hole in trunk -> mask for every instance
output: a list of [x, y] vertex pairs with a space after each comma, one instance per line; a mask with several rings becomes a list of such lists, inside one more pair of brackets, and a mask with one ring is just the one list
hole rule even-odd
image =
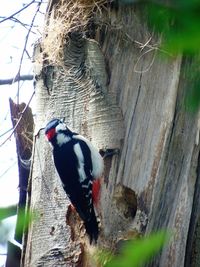
[[117, 185], [116, 190], [115, 188], [114, 198], [116, 202], [117, 207], [122, 211], [125, 218], [134, 218], [136, 214], [137, 208], [137, 197], [135, 192], [131, 189], [125, 186], [121, 185]]

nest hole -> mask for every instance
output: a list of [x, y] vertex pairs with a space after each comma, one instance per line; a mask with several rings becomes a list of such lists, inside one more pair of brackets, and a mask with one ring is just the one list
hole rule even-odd
[[116, 203], [117, 207], [123, 212], [124, 217], [128, 219], [129, 218], [133, 219], [135, 217], [137, 210], [137, 197], [135, 191], [127, 187], [122, 185], [118, 185], [116, 188], [114, 196]]

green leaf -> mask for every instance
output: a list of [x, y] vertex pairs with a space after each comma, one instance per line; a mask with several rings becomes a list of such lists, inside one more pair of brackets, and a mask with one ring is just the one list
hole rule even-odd
[[17, 205], [11, 205], [13, 206], [4, 207], [0, 207], [0, 220], [2, 220], [8, 218], [8, 217], [16, 215], [17, 211]]
[[165, 232], [158, 232], [137, 240], [132, 240], [125, 244], [121, 251], [120, 255], [116, 256], [113, 257], [109, 262], [104, 265], [107, 267], [137, 267], [147, 262], [161, 250], [167, 242], [168, 238], [169, 240], [169, 235]]
[[36, 220], [38, 220], [39, 216], [38, 218], [38, 213], [36, 211], [32, 212], [28, 211], [25, 211], [25, 208], [22, 208], [18, 210], [17, 226], [16, 231], [17, 231], [19, 232], [15, 234], [17, 234], [24, 231], [24, 230], [26, 231], [30, 223], [31, 223]]
[[171, 53], [174, 54], [182, 53], [187, 54], [194, 54], [200, 51], [200, 37], [199, 33], [200, 25], [200, 18], [199, 13], [200, 5], [200, 1], [195, 0], [191, 1], [188, 0], [180, 1], [181, 0], [172, 2], [168, 5], [160, 4], [156, 4], [152, 2], [146, 3], [146, 8], [148, 16], [148, 23], [151, 29], [160, 34], [162, 34], [163, 39], [162, 44], [162, 49], [166, 50]]

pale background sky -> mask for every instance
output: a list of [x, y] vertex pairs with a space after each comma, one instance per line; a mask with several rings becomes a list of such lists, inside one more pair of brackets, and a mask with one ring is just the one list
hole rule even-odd
[[[18, 85], [16, 84], [10, 85], [0, 86], [0, 206], [8, 206], [18, 202], [18, 172], [15, 141], [14, 136], [1, 147], [1, 143], [9, 136], [10, 132], [6, 135], [1, 136], [12, 127], [10, 116], [8, 100], [10, 96], [16, 103], [16, 98]], [[0, 24], [0, 79], [11, 78], [15, 77], [18, 71], [25, 40], [28, 30], [21, 25], [9, 20]], [[23, 7], [23, 4], [31, 3], [31, 0], [0, 0], [0, 4], [1, 8], [0, 13], [0, 22], [2, 17], [9, 16]], [[27, 48], [30, 56], [32, 56], [33, 44], [41, 35], [42, 30], [43, 14], [39, 14], [34, 24], [39, 25], [39, 29], [33, 28], [34, 33], [30, 36]], [[20, 82], [20, 93], [19, 98], [20, 102], [28, 102], [33, 92], [33, 81]], [[38, 4], [33, 4], [16, 16], [16, 18], [22, 22], [30, 25]], [[32, 65], [30, 60], [25, 53], [21, 70], [21, 74], [32, 74]], [[0, 266], [4, 266], [5, 258], [1, 253], [6, 253], [5, 247], [0, 246]], [[13, 225], [14, 218], [12, 217], [6, 220], [5, 225]], [[46, 9], [46, 4], [44, 3], [41, 7], [41, 11], [44, 13]], [[34, 97], [30, 105], [34, 111]], [[11, 231], [10, 237], [11, 241], [13, 237], [13, 231]]]

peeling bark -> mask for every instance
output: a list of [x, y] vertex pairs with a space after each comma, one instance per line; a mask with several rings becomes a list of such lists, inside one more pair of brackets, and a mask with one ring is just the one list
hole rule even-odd
[[[10, 103], [11, 121], [12, 119], [13, 129], [20, 119], [20, 121], [15, 131], [16, 145], [18, 159], [19, 179], [19, 200], [18, 205], [17, 220], [15, 234], [15, 240], [20, 243], [22, 243], [23, 226], [23, 222], [25, 210], [27, 190], [29, 174], [30, 170], [31, 160], [32, 149], [33, 137], [33, 124], [34, 126], [32, 111], [30, 107], [27, 107], [25, 111], [26, 103], [16, 104], [10, 99], [9, 101]], [[25, 112], [22, 114], [23, 110]]]
[[[19, 178], [19, 201], [17, 207], [17, 219], [14, 238], [18, 243], [22, 244], [23, 231], [25, 226], [24, 217], [25, 219], [25, 208], [26, 204], [27, 192], [28, 181], [30, 170], [32, 149], [33, 135], [33, 117], [31, 108], [27, 107], [25, 110], [26, 105], [25, 103], [17, 104], [12, 101], [12, 99], [9, 99], [10, 106], [11, 120], [12, 120], [13, 128], [16, 128], [15, 131], [16, 146], [18, 162]], [[18, 246], [8, 241], [8, 253], [7, 257], [6, 266], [20, 266], [21, 250]]]

